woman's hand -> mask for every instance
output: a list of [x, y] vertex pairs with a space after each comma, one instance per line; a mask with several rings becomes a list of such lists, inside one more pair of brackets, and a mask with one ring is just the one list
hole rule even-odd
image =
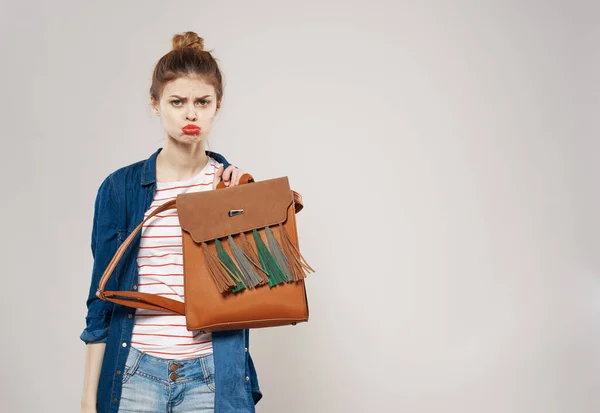
[[247, 172], [241, 170], [231, 164], [226, 170], [221, 166], [215, 173], [213, 183], [213, 189], [216, 189], [222, 179], [226, 187], [237, 186], [242, 175], [243, 175]]

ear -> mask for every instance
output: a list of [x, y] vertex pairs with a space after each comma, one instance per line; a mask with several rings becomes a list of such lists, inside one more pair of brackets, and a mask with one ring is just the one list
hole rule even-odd
[[159, 106], [157, 102], [151, 96], [151, 101], [150, 106], [151, 106], [154, 113], [158, 116], [160, 115]]
[[217, 116], [220, 111], [222, 106], [222, 98], [221, 101], [219, 101], [217, 102], [216, 107], [215, 116]]

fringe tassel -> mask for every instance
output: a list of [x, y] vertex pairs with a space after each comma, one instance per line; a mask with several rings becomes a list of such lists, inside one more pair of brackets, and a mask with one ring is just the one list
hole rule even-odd
[[270, 283], [268, 278], [267, 273], [259, 263], [260, 261], [256, 251], [255, 250], [252, 245], [248, 240], [245, 233], [240, 233], [240, 247], [246, 256], [255, 267], [259, 270], [258, 275], [260, 276], [264, 283]]
[[236, 285], [229, 276], [217, 256], [209, 250], [207, 244], [203, 242], [201, 245], [204, 255], [206, 264], [214, 280], [217, 287], [222, 294], [228, 291]]
[[286, 281], [294, 281], [294, 278], [289, 268], [288, 261], [274, 235], [270, 227], [268, 225], [265, 229], [269, 248], [279, 267], [286, 278]]
[[217, 250], [217, 254], [220, 261], [223, 266], [227, 271], [235, 283], [235, 287], [233, 288], [232, 292], [238, 292], [246, 288], [246, 286], [243, 281], [240, 271], [233, 260], [225, 250], [220, 240], [216, 238], [215, 242]]
[[233, 255], [242, 273], [245, 278], [245, 284], [249, 286], [250, 288], [254, 288], [259, 285], [263, 283], [263, 280], [259, 274], [254, 270], [253, 265], [258, 265], [258, 264], [250, 262], [250, 259], [244, 252], [235, 242], [232, 236], [230, 234], [228, 237], [228, 242]]
[[264, 243], [256, 228], [252, 231], [259, 258], [264, 269], [266, 270], [269, 281], [269, 286], [272, 287], [276, 285], [280, 284], [286, 281], [285, 275], [282, 272], [274, 258], [271, 254], [267, 247]]
[[315, 270], [308, 264], [294, 244], [293, 244], [281, 222], [279, 225], [280, 236], [283, 246], [283, 251], [289, 264], [289, 267], [293, 275], [294, 280], [297, 281], [305, 278], [310, 273], [315, 272]]

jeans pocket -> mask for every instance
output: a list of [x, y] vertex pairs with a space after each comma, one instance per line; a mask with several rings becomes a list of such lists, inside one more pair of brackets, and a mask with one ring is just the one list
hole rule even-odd
[[125, 384], [129, 379], [129, 378], [133, 376], [132, 372], [131, 374], [128, 368], [125, 368], [125, 370], [122, 376], [122, 384]]
[[136, 372], [139, 365], [139, 357], [137, 357], [133, 354], [131, 354], [132, 349], [130, 347], [130, 353], [127, 358], [124, 369], [122, 377], [122, 384], [125, 384]]
[[214, 365], [214, 359], [212, 354], [201, 358], [200, 362], [203, 370], [203, 374], [205, 379], [206, 384], [209, 390], [214, 393], [215, 392], [214, 375], [215, 368]]
[[212, 377], [208, 378], [207, 377], [206, 384], [208, 388], [211, 392], [215, 393], [216, 389], [214, 383], [214, 381]]
[[122, 384], [124, 384], [134, 375], [136, 370], [135, 365], [134, 366], [130, 366], [126, 365], [122, 376]]

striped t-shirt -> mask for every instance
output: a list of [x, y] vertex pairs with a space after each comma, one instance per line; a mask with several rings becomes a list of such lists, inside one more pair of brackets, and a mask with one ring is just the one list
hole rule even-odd
[[[139, 272], [138, 287], [139, 292], [156, 294], [183, 302], [184, 295], [182, 241], [181, 229], [176, 210], [170, 210], [157, 214], [143, 225], [137, 262]], [[185, 317], [177, 314], [137, 308], [131, 345], [141, 351], [156, 357], [182, 360], [212, 354], [212, 333], [201, 334], [197, 331], [187, 331]], [[183, 193], [212, 190], [214, 173], [222, 165], [209, 157], [207, 165], [199, 174], [187, 180], [172, 182], [157, 182], [153, 201], [145, 216], [146, 217], [156, 208], [166, 202], [176, 198], [178, 194]]]

